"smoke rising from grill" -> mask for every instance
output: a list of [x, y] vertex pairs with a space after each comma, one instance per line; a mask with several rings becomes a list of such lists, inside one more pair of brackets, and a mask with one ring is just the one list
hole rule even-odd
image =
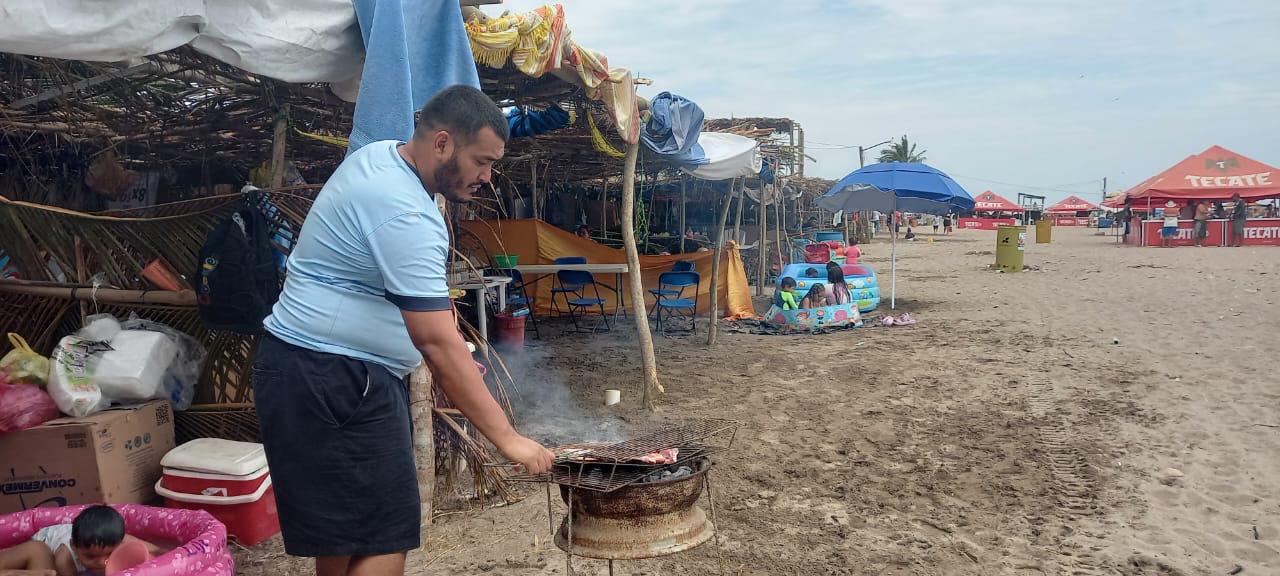
[[525, 347], [522, 353], [502, 357], [515, 382], [515, 390], [510, 394], [518, 429], [524, 435], [550, 446], [581, 443], [610, 443], [623, 440], [625, 436], [625, 422], [601, 406], [588, 405], [573, 396], [568, 381], [555, 370], [554, 365], [539, 347]]

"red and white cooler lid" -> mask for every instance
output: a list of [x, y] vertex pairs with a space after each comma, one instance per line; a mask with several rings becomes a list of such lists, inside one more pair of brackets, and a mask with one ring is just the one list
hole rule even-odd
[[243, 442], [213, 438], [200, 438], [188, 442], [171, 450], [161, 459], [161, 465], [167, 470], [171, 469], [202, 473], [244, 477], [255, 475], [268, 467], [263, 444]]

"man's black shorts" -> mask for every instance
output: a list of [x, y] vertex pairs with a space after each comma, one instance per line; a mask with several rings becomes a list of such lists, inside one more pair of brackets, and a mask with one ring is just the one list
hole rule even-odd
[[261, 338], [253, 371], [254, 397], [279, 512], [286, 553], [307, 557], [380, 555], [407, 551], [420, 547], [420, 507], [414, 458], [407, 382], [378, 364], [294, 346], [268, 334]]

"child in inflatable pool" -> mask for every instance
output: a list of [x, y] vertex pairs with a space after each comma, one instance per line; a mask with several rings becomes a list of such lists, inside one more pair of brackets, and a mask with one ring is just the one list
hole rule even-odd
[[[125, 534], [125, 523], [123, 518], [113, 507], [102, 505], [85, 508], [71, 524], [59, 524], [43, 528], [26, 543], [0, 552], [0, 570], [55, 570], [58, 576], [105, 575], [108, 560], [117, 547], [126, 541], [138, 540]], [[153, 555], [163, 554], [164, 550], [143, 541]]]
[[804, 309], [815, 308], [821, 308], [827, 306], [825, 294], [825, 287], [820, 283], [813, 284], [801, 303], [800, 307]]
[[842, 267], [837, 262], [830, 262], [827, 266], [827, 276], [828, 282], [832, 287], [832, 305], [848, 304], [852, 299], [851, 294], [843, 273]]
[[799, 308], [795, 295], [796, 281], [790, 277], [784, 277], [781, 281], [779, 290], [774, 293], [773, 305], [783, 310], [795, 310]]

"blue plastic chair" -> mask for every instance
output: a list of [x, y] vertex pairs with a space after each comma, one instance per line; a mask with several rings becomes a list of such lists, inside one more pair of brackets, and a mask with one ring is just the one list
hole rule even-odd
[[[661, 333], [666, 334], [663, 324], [664, 310], [668, 316], [673, 314], [690, 317], [691, 330], [696, 334], [696, 324], [693, 320], [697, 311], [697, 290], [700, 283], [700, 275], [695, 272], [666, 272], [659, 275], [659, 289], [675, 291], [675, 295], [659, 296], [655, 304], [657, 330]], [[693, 293], [691, 297], [686, 297], [684, 293], [688, 287], [693, 287]]]
[[[558, 273], [562, 282], [568, 285], [578, 286], [578, 291], [572, 299], [566, 294], [568, 312], [574, 325], [575, 331], [584, 332], [578, 321], [579, 312], [585, 312], [593, 308], [597, 309], [600, 319], [588, 332], [593, 333], [599, 330], [600, 326], [604, 325], [604, 332], [611, 329], [604, 306], [606, 302], [600, 295], [599, 286], [590, 272], [567, 270]], [[586, 290], [589, 286], [592, 290], [594, 297], [587, 296]]]
[[529, 311], [529, 318], [536, 337], [540, 339], [540, 333], [537, 323], [535, 311], [535, 298], [529, 295], [526, 284], [521, 273], [517, 269], [497, 269], [495, 272], [512, 278], [512, 282], [507, 287], [507, 305], [513, 309], [525, 306]]
[[[581, 296], [582, 285], [576, 285], [567, 281], [565, 276], [569, 271], [557, 272], [555, 280], [551, 289], [551, 303], [550, 310], [552, 314], [558, 316], [562, 313], [559, 308], [557, 298], [559, 294], [566, 302], [572, 296]], [[553, 260], [553, 264], [587, 264], [587, 258], [579, 256], [569, 256], [557, 258]]]
[[[652, 288], [647, 291], [654, 296], [654, 303], [649, 312], [651, 316], [655, 315], [657, 311], [657, 302], [666, 297], [674, 297], [680, 295], [680, 290], [669, 288], [665, 288], [660, 285], [658, 288]], [[695, 265], [693, 261], [689, 260], [677, 260], [672, 267], [672, 272], [691, 272], [695, 270]]]

